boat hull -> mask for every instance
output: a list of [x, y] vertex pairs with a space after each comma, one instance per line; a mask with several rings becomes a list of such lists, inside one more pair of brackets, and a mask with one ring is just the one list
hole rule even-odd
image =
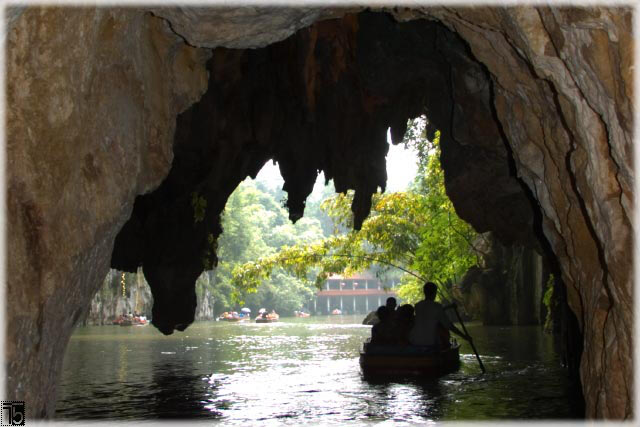
[[459, 350], [459, 344], [441, 352], [426, 354], [382, 354], [366, 352], [360, 352], [360, 364], [363, 374], [370, 377], [390, 376], [397, 377], [404, 377], [408, 376], [412, 377], [429, 378], [441, 376], [456, 371], [460, 367]]
[[271, 323], [278, 322], [278, 319], [256, 319], [255, 322], [258, 323]]
[[245, 322], [250, 321], [250, 318], [248, 317], [244, 317], [242, 318], [222, 318], [218, 319], [221, 321], [232, 322]]

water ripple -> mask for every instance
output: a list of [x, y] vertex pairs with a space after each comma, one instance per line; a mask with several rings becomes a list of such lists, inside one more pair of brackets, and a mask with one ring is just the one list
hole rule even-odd
[[[152, 328], [116, 328], [104, 327], [80, 328], [71, 341], [66, 355], [57, 407], [57, 417], [61, 419], [123, 419], [200, 418], [224, 421], [225, 425], [320, 423], [324, 425], [367, 425], [372, 422], [397, 425], [428, 424], [444, 420], [551, 418], [565, 418], [571, 415], [566, 389], [566, 379], [558, 365], [551, 338], [544, 336], [538, 328], [501, 328], [491, 328], [468, 325], [488, 373], [482, 376], [475, 356], [463, 342], [460, 371], [432, 381], [364, 381], [360, 372], [358, 356], [361, 343], [370, 333], [370, 328], [342, 315], [342, 319], [298, 319], [271, 324], [226, 324], [222, 322], [196, 323], [185, 332], [165, 337]], [[325, 323], [338, 320], [344, 323], [334, 324]]]

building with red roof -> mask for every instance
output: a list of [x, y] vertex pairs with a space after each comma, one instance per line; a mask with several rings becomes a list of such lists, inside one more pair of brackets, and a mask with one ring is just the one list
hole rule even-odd
[[323, 289], [318, 291], [309, 305], [309, 310], [316, 314], [328, 314], [337, 309], [344, 314], [366, 314], [385, 304], [387, 297], [393, 297], [398, 298], [395, 291], [396, 282], [385, 283], [370, 273], [363, 273], [346, 277], [339, 275], [331, 275], [325, 283]]

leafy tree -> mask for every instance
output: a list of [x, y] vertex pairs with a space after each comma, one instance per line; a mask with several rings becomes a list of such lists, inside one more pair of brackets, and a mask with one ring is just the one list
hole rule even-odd
[[[441, 296], [446, 297], [446, 289], [462, 275], [477, 260], [470, 243], [476, 235], [473, 229], [458, 217], [444, 189], [444, 176], [440, 165], [439, 132], [432, 142], [425, 138], [424, 119], [410, 122], [405, 144], [414, 146], [419, 154], [418, 174], [410, 191], [385, 194], [374, 194], [372, 202], [372, 211], [359, 230], [330, 236], [312, 243], [301, 243], [283, 246], [279, 251], [235, 267], [232, 273], [235, 286], [239, 288], [254, 289], [278, 268], [304, 280], [313, 268], [317, 269], [316, 285], [320, 285], [332, 273], [350, 274], [367, 269], [375, 264], [384, 266], [394, 265], [412, 273], [403, 276], [403, 283], [398, 292], [405, 301], [414, 302], [422, 298], [423, 277], [440, 284]], [[335, 195], [322, 203], [322, 209], [338, 227], [353, 229], [353, 216], [350, 209], [353, 193]]]
[[[307, 282], [282, 274], [273, 274], [259, 286], [234, 286], [230, 275], [236, 265], [274, 253], [285, 245], [291, 245], [297, 242], [310, 242], [323, 238], [319, 220], [312, 218], [303, 218], [294, 225], [289, 221], [285, 210], [266, 187], [247, 180], [240, 185], [228, 200], [222, 219], [223, 234], [219, 237], [217, 245], [218, 265], [212, 272], [205, 272], [196, 283], [198, 295], [203, 295], [208, 288], [214, 299], [214, 308], [216, 313], [245, 306], [256, 310], [261, 307], [273, 308], [284, 314], [291, 314], [302, 307], [313, 296], [313, 287]], [[204, 274], [209, 274], [209, 280], [204, 279]]]
[[[258, 287], [236, 287], [232, 280], [232, 270], [238, 265], [263, 256], [276, 253], [281, 247], [316, 241], [324, 237], [321, 221], [326, 221], [328, 216], [318, 208], [317, 196], [310, 202], [307, 216], [293, 225], [281, 203], [285, 193], [280, 189], [273, 190], [258, 181], [245, 180], [228, 199], [222, 219], [223, 233], [216, 243], [213, 236], [209, 237], [210, 247], [203, 257], [206, 270], [196, 281], [196, 293], [200, 305], [206, 297], [213, 306], [214, 315], [231, 309], [239, 310], [244, 304], [255, 310], [263, 306], [285, 315], [302, 308], [313, 296], [315, 289], [309, 280], [301, 280], [286, 274], [282, 271], [276, 271]], [[122, 298], [121, 273], [112, 271], [107, 277], [101, 291], [96, 296], [98, 302]], [[206, 206], [206, 201], [198, 193], [193, 193], [191, 202], [194, 209], [194, 221], [203, 220], [202, 211]], [[125, 298], [131, 298], [131, 285], [140, 277], [126, 272]], [[215, 270], [209, 260], [214, 248], [217, 252], [219, 262]], [[324, 193], [332, 188], [326, 187]]]
[[[324, 237], [328, 237], [337, 232], [336, 225], [328, 213], [322, 209], [322, 204], [324, 200], [328, 199], [336, 194], [335, 188], [332, 181], [331, 181], [322, 187], [322, 190], [318, 195], [314, 187], [314, 191], [310, 196], [307, 202], [305, 210], [305, 218], [313, 218], [318, 220], [322, 229]], [[345, 232], [348, 230], [343, 230], [341, 231]]]
[[263, 307], [269, 310], [273, 309], [280, 314], [291, 315], [294, 311], [299, 310], [314, 296], [315, 288], [298, 279], [287, 274], [281, 270], [277, 270], [272, 275], [270, 279], [257, 288], [256, 292], [248, 294], [245, 301], [246, 305], [253, 307]]

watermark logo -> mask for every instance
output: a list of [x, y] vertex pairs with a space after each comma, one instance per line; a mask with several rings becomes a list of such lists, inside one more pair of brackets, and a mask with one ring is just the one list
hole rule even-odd
[[0, 417], [0, 426], [24, 426], [26, 417], [25, 412], [25, 401], [2, 401], [2, 409]]

